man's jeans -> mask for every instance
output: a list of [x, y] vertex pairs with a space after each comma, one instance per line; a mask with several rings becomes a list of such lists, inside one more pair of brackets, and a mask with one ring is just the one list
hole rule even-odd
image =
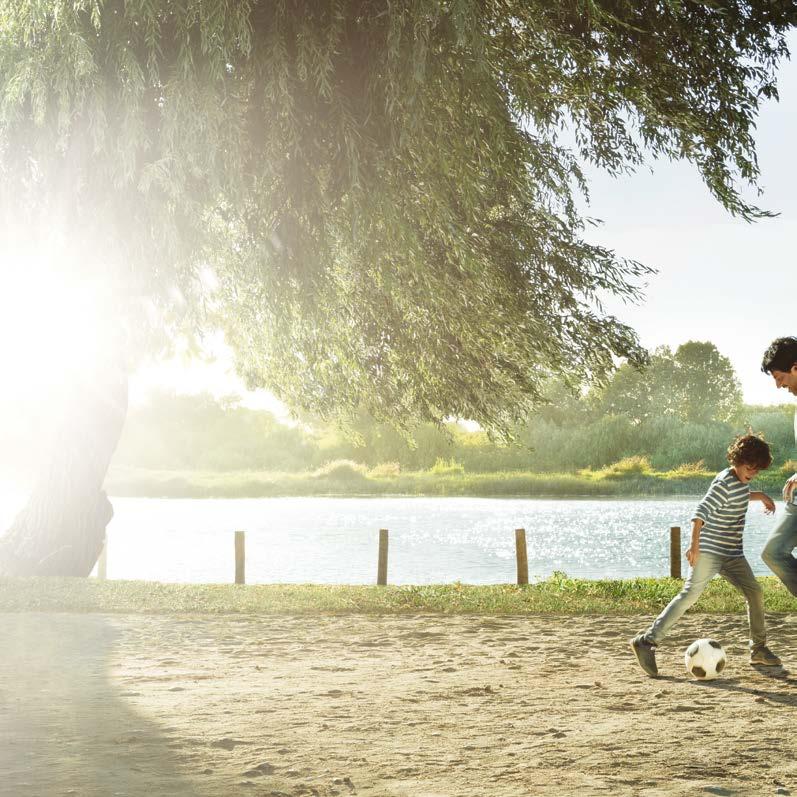
[[797, 595], [797, 559], [792, 555], [792, 551], [797, 545], [797, 505], [787, 503], [784, 515], [769, 537], [761, 554], [763, 560], [780, 579], [792, 594]]
[[674, 625], [696, 601], [716, 574], [720, 574], [743, 594], [747, 602], [751, 647], [765, 643], [766, 637], [763, 597], [763, 590], [753, 574], [746, 557], [728, 557], [700, 551], [696, 565], [692, 568], [681, 592], [670, 602], [645, 633], [645, 637], [652, 643], [657, 644], [668, 634]]

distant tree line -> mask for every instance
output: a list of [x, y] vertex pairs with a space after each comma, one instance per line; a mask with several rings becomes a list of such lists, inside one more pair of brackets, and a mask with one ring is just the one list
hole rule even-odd
[[377, 423], [363, 410], [346, 430], [305, 415], [293, 426], [281, 423], [269, 412], [244, 408], [231, 400], [218, 401], [209, 396], [155, 395], [147, 405], [133, 410], [114, 463], [156, 469], [258, 470], [295, 471], [311, 470], [338, 459], [351, 459], [370, 467], [395, 462], [401, 470], [429, 469], [439, 460], [459, 462], [468, 473], [506, 470], [571, 471], [583, 468], [600, 468], [630, 456], [645, 456], [658, 471], [702, 461], [707, 469], [722, 468], [729, 439], [749, 428], [764, 435], [773, 447], [776, 466], [796, 456], [793, 428], [794, 405], [752, 406], [743, 404], [741, 390], [731, 363], [711, 343], [689, 342], [673, 350], [663, 346], [650, 353], [650, 365], [642, 370], [623, 364], [606, 384], [576, 396], [557, 379], [547, 383], [548, 404], [524, 424], [515, 427], [513, 444], [492, 441], [484, 431], [470, 431], [458, 423], [420, 425], [413, 430], [411, 439], [389, 425]]

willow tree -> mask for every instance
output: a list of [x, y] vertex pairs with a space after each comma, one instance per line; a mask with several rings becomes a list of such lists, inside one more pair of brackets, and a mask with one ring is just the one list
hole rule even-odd
[[751, 219], [763, 213], [739, 192], [758, 177], [752, 132], [760, 99], [776, 96], [775, 73], [794, 14], [791, 2], [648, 0], [486, 0], [0, 0], [0, 198], [4, 230], [18, 242], [3, 275], [30, 275], [84, 301], [64, 318], [90, 330], [71, 369], [73, 389], [63, 397], [62, 429], [29, 503], [0, 542], [0, 573], [87, 575], [95, 560], [112, 510], [101, 486], [125, 416], [126, 371], [134, 354], [166, 334], [222, 328], [250, 385], [267, 387], [291, 407], [330, 415], [365, 408], [377, 418], [398, 423], [466, 416], [500, 433], [528, 414], [541, 400], [541, 386], [554, 375], [573, 383], [602, 378], [618, 357], [642, 358], [634, 332], [603, 311], [601, 296], [635, 297], [645, 268], [588, 241], [579, 205], [585, 163], [619, 174], [650, 155], [691, 160], [716, 198], [732, 213]]

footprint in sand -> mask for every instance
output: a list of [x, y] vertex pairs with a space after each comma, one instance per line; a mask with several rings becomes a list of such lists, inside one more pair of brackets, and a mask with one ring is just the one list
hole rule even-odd
[[243, 775], [247, 777], [255, 777], [273, 774], [275, 770], [274, 766], [267, 762], [264, 762], [244, 772]]
[[249, 744], [250, 743], [242, 740], [226, 737], [219, 740], [214, 741], [210, 743], [211, 747], [224, 749], [227, 750], [233, 750], [236, 746]]
[[703, 713], [709, 709], [695, 705], [683, 704], [676, 705], [665, 708], [665, 711], [672, 713]]
[[466, 696], [473, 696], [494, 695], [495, 693], [491, 685], [486, 685], [482, 687], [473, 687], [462, 690], [457, 690], [457, 693]]
[[636, 704], [625, 702], [627, 703], [620, 703], [607, 706], [607, 709], [611, 711], [630, 712], [637, 710], [639, 708]]

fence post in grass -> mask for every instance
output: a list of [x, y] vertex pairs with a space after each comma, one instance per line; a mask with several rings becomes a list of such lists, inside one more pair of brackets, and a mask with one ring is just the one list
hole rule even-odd
[[528, 584], [528, 565], [525, 529], [519, 527], [515, 532], [517, 571], [517, 581], [518, 585], [524, 585]]
[[377, 585], [387, 585], [388, 543], [388, 529], [379, 529], [379, 536], [378, 561]]
[[674, 526], [670, 528], [670, 577], [680, 579], [681, 577], [681, 530], [679, 526]]
[[107, 580], [107, 556], [108, 540], [106, 535], [97, 563], [97, 580]]
[[245, 531], [235, 531], [235, 584], [245, 584]]

